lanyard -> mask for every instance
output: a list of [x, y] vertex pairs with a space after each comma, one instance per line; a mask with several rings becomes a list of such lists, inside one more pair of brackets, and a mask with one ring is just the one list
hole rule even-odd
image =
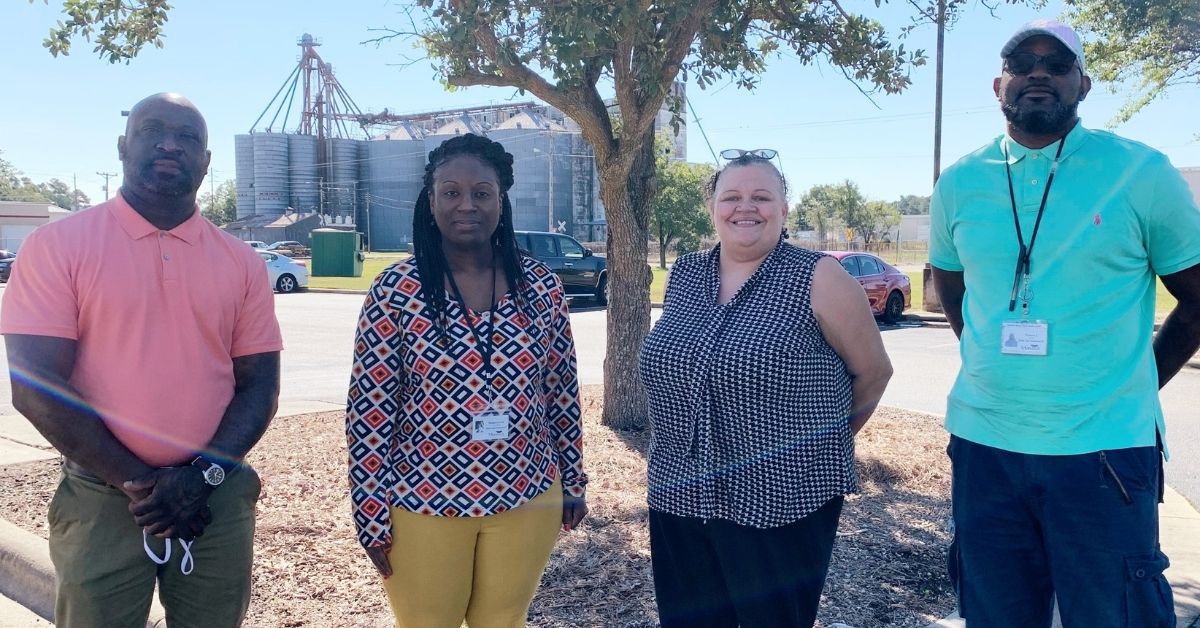
[[1065, 135], [1060, 141], [1046, 183], [1029, 243], [1026, 245], [1020, 223], [1014, 193], [1008, 149], [1006, 142], [1003, 149], [1011, 205], [1016, 233], [1019, 245], [1019, 252], [1010, 299], [1009, 312], [1014, 311], [1020, 287], [1024, 282], [1025, 289], [1023, 293], [1023, 314], [1028, 315], [1031, 294], [1028, 289], [1032, 252], [1040, 226], [1046, 205], [1048, 195], [1058, 167], [1065, 140]]
[[484, 363], [484, 375], [488, 385], [488, 390], [491, 391], [491, 378], [492, 368], [491, 359], [495, 348], [493, 342], [495, 304], [495, 282], [496, 278], [495, 259], [493, 258], [492, 278], [491, 307], [487, 313], [487, 332], [481, 337], [472, 323], [469, 316], [470, 311], [464, 299], [456, 282], [452, 271], [447, 271], [447, 277], [455, 297], [459, 302], [462, 308], [470, 330], [476, 341], [476, 345]]

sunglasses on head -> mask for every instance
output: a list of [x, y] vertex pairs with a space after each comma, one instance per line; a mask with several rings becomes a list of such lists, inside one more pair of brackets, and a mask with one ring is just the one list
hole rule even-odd
[[766, 160], [773, 159], [779, 153], [775, 150], [771, 149], [754, 149], [750, 150], [738, 149], [726, 149], [720, 152], [720, 157], [727, 160], [733, 160], [748, 156], [748, 157]]
[[1033, 72], [1037, 64], [1041, 62], [1046, 71], [1051, 75], [1060, 76], [1068, 74], [1075, 67], [1076, 57], [1072, 55], [1065, 55], [1057, 53], [1044, 56], [1026, 52], [1015, 52], [1005, 57], [1005, 69], [1012, 75], [1027, 75]]

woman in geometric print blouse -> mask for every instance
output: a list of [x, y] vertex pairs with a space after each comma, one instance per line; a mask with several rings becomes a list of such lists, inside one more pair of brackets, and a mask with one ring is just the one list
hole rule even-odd
[[864, 292], [835, 259], [788, 244], [782, 235], [788, 211], [785, 181], [770, 161], [775, 151], [726, 151], [731, 161], [711, 179], [705, 194], [720, 243], [716, 248], [679, 258], [670, 273], [661, 317], [645, 340], [639, 363], [653, 429], [648, 465], [649, 525], [655, 586], [662, 627], [809, 627], [814, 623], [845, 493], [855, 492], [853, 436], [866, 422], [882, 395], [892, 370]]
[[559, 531], [576, 528], [587, 512], [575, 353], [562, 283], [545, 264], [520, 253], [515, 242], [512, 207], [506, 194], [513, 184], [513, 157], [498, 143], [470, 133], [450, 139], [430, 153], [414, 214], [414, 256], [389, 267], [374, 280], [359, 318], [346, 422], [351, 498], [359, 540], [381, 576], [399, 626], [459, 626], [464, 619], [472, 628], [521, 626]]

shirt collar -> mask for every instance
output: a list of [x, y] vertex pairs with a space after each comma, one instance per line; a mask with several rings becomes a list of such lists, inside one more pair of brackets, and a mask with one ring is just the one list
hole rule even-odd
[[[735, 294], [729, 303], [740, 300], [743, 294], [749, 292], [756, 283], [761, 280], [761, 276], [767, 272], [787, 242], [786, 233], [781, 233], [779, 239], [774, 247], [763, 260], [758, 267]], [[719, 256], [721, 245], [718, 241], [716, 246], [709, 251], [708, 265], [709, 269], [709, 293], [715, 304], [717, 297], [720, 273], [719, 264]]]
[[[1039, 149], [1025, 147], [1013, 139], [1006, 133], [1001, 140], [1001, 147], [1002, 151], [1006, 149], [1008, 154], [1008, 163], [1012, 165], [1017, 163], [1030, 154], [1038, 153], [1049, 161], [1053, 160], [1058, 150], [1058, 142], [1054, 142]], [[1084, 145], [1089, 137], [1089, 132], [1082, 125], [1082, 121], [1078, 120], [1073, 128], [1066, 134], [1060, 161], [1065, 161], [1067, 157]]]
[[[129, 204], [119, 190], [117, 195], [108, 204], [107, 209], [130, 238], [136, 240], [149, 236], [162, 231], [148, 221]], [[195, 245], [200, 237], [203, 218], [197, 207], [191, 216], [181, 224], [172, 229], [164, 232], [190, 245]]]

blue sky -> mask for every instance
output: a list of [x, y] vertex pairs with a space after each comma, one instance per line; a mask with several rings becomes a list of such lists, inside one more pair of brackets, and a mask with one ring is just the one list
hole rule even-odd
[[[380, 0], [262, 2], [258, 0], [180, 0], [170, 15], [163, 49], [148, 49], [129, 64], [112, 65], [95, 57], [88, 42], [77, 42], [70, 57], [52, 58], [40, 44], [58, 17], [59, 1], [8, 1], [0, 12], [0, 55], [4, 62], [5, 98], [0, 99], [0, 148], [5, 158], [36, 181], [77, 178], [79, 187], [95, 201], [104, 199], [100, 172], [120, 172], [115, 146], [124, 123], [120, 113], [142, 97], [158, 91], [179, 91], [193, 100], [208, 119], [216, 183], [233, 178], [233, 135], [247, 132], [298, 61], [300, 34], [311, 33], [324, 43], [318, 50], [359, 106], [369, 111], [414, 112], [525, 99], [508, 88], [471, 88], [449, 93], [438, 84], [427, 60], [401, 67], [412, 45], [396, 40], [378, 47], [359, 43], [376, 36], [370, 28], [404, 25], [397, 3]], [[811, 185], [853, 179], [870, 198], [893, 200], [904, 194], [928, 194], [931, 188], [935, 28], [923, 25], [905, 40], [906, 48], [925, 48], [931, 63], [912, 71], [913, 85], [901, 96], [874, 96], [878, 109], [828, 64], [807, 67], [788, 57], [772, 60], [756, 92], [748, 92], [731, 85], [688, 89], [689, 98], [714, 148], [776, 148], [796, 196]], [[1062, 3], [1055, 1], [1042, 11], [1005, 6], [993, 18], [983, 6], [971, 7], [947, 37], [943, 137], [943, 167], [1003, 131], [1002, 119], [990, 87], [999, 66], [998, 49], [1024, 20], [1061, 14]], [[1166, 152], [1176, 166], [1200, 166], [1200, 86], [1172, 90], [1115, 131]], [[1124, 102], [1128, 92], [1098, 84], [1080, 109], [1085, 125], [1103, 127]], [[844, 6], [876, 16], [894, 33], [907, 24], [908, 4], [895, 0], [876, 11], [873, 2], [855, 0]], [[706, 161], [713, 159], [689, 114], [689, 160]]]

